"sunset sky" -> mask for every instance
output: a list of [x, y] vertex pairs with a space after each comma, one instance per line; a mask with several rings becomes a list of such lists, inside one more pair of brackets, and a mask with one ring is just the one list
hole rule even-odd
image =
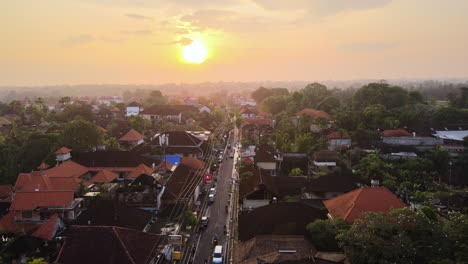
[[[155, 84], [167, 82], [286, 80], [348, 80], [368, 78], [378, 79], [468, 77], [468, 1], [462, 0], [206, 0], [1, 0], [0, 5], [0, 85], [104, 84]], [[204, 44], [209, 54], [203, 63], [188, 63], [182, 59], [182, 47], [194, 41]]]

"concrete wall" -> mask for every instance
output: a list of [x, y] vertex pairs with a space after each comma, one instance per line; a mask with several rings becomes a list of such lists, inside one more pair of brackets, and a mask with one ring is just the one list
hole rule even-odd
[[260, 169], [269, 170], [276, 170], [276, 162], [258, 162], [257, 165]]

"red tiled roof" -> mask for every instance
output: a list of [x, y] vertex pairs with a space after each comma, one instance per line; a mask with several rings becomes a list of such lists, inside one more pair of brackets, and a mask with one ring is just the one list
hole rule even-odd
[[9, 197], [11, 193], [13, 190], [13, 186], [11, 185], [0, 185], [0, 199], [4, 198]]
[[77, 163], [72, 161], [66, 161], [66, 162], [45, 171], [44, 174], [50, 177], [79, 177], [87, 173], [89, 170], [88, 168]]
[[306, 108], [296, 113], [296, 114], [294, 115], [299, 117], [304, 114], [307, 115], [308, 115], [314, 120], [315, 120], [320, 117], [322, 117], [328, 120], [332, 120], [332, 116], [325, 112], [320, 110], [308, 109]]
[[266, 118], [264, 119], [244, 119], [243, 123], [244, 127], [246, 125], [254, 124], [257, 125], [270, 125], [274, 122], [272, 121], [274, 120]]
[[14, 216], [14, 212], [10, 212], [4, 216], [0, 219], [0, 230], [5, 230], [6, 232], [13, 233], [19, 230], [24, 230], [25, 232], [29, 232], [37, 228], [39, 224], [33, 223], [15, 222]]
[[336, 131], [334, 131], [330, 133], [326, 136], [330, 139], [350, 139], [350, 135], [346, 132], [345, 131], [341, 137], [340, 134]]
[[109, 110], [112, 112], [120, 112], [120, 109], [116, 107], [113, 108]]
[[144, 139], [145, 137], [141, 134], [135, 130], [133, 129], [132, 129], [129, 131], [123, 136], [118, 140], [121, 141], [138, 141]]
[[36, 171], [29, 173], [23, 173], [19, 174], [15, 187], [15, 191], [31, 192], [37, 189], [41, 191], [60, 190], [69, 190], [76, 191], [79, 187], [80, 179], [71, 177], [49, 177]]
[[44, 240], [49, 241], [53, 239], [57, 230], [57, 225], [60, 220], [57, 214], [54, 214], [51, 218], [40, 226], [32, 235], [32, 236], [43, 239]]
[[244, 157], [241, 161], [242, 164], [252, 164], [254, 163], [252, 159], [248, 157]]
[[270, 113], [265, 112], [261, 112], [257, 114], [257, 116], [268, 117], [272, 117], [272, 114]]
[[39, 207], [64, 207], [73, 205], [74, 195], [74, 191], [39, 191], [37, 192], [16, 192], [13, 201], [11, 205], [10, 210], [33, 210]]
[[193, 157], [181, 157], [180, 160], [180, 162], [191, 167], [192, 168], [198, 170], [204, 170], [206, 167], [207, 166], [206, 163]]
[[323, 201], [328, 210], [330, 215], [334, 218], [341, 218], [351, 223], [356, 219], [360, 219], [363, 212], [388, 212], [393, 208], [403, 208], [407, 206], [385, 187], [363, 187], [341, 195], [331, 200]]
[[386, 137], [400, 137], [407, 136], [411, 136], [413, 135], [405, 130], [401, 129], [397, 129], [395, 130], [383, 130], [385, 131], [381, 132], [381, 136]]
[[171, 163], [167, 161], [162, 161], [156, 168], [156, 170], [168, 170], [166, 171], [172, 170], [172, 169], [174, 165]]
[[143, 174], [152, 175], [152, 173], [155, 171], [153, 170], [147, 166], [143, 164], [139, 164], [132, 172], [128, 173], [130, 174], [126, 177], [132, 179], [136, 178], [141, 175]]
[[40, 164], [37, 168], [37, 169], [42, 170], [44, 170], [50, 167], [49, 165], [43, 162], [43, 163]]
[[100, 170], [95, 176], [88, 181], [91, 183], [106, 183], [111, 182], [116, 178], [119, 176], [117, 174], [112, 172], [113, 171], [105, 170]]
[[64, 154], [68, 153], [72, 151], [73, 150], [66, 147], [63, 147], [61, 148], [54, 153], [57, 154]]

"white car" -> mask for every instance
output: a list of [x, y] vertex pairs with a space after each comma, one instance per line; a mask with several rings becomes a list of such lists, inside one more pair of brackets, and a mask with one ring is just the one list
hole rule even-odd
[[216, 245], [214, 251], [213, 256], [212, 263], [216, 263], [216, 264], [224, 262], [223, 261], [223, 249], [221, 245]]
[[209, 194], [208, 199], [208, 203], [210, 204], [214, 203], [215, 198], [215, 194]]

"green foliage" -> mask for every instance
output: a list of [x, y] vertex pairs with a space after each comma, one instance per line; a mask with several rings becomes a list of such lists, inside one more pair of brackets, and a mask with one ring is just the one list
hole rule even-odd
[[430, 221], [423, 213], [415, 212], [407, 208], [403, 209], [394, 209], [389, 214], [368, 212], [363, 214], [363, 220], [355, 220], [350, 229], [338, 235], [337, 237], [349, 258], [351, 263], [426, 263], [434, 259], [443, 259], [450, 255], [450, 246], [439, 223]]
[[455, 260], [457, 264], [460, 263], [467, 263], [468, 257], [468, 216], [465, 214], [456, 213], [452, 213], [449, 218], [449, 222], [443, 227], [451, 244], [452, 253]]
[[306, 226], [307, 236], [316, 247], [321, 251], [335, 252], [340, 250], [339, 246], [337, 242], [336, 237], [339, 233], [346, 232], [349, 228], [349, 224], [341, 218], [336, 218], [334, 219], [328, 219], [324, 220], [318, 219], [311, 223]]
[[341, 103], [339, 99], [333, 96], [331, 96], [324, 98], [319, 104], [318, 102], [317, 108], [320, 110], [322, 110], [328, 113], [331, 113], [340, 108]]
[[47, 263], [44, 258], [33, 258], [26, 263], [30, 264], [47, 264]]
[[408, 92], [402, 88], [397, 86], [391, 86], [386, 83], [371, 83], [364, 86], [357, 91], [353, 96], [353, 106], [358, 109], [362, 109], [367, 107], [367, 106], [380, 104], [381, 105], [388, 109], [399, 107], [401, 107], [407, 104], [409, 100]]
[[303, 134], [300, 134], [296, 135], [294, 148], [295, 152], [303, 153], [307, 153], [311, 151], [313, 141], [312, 138], [311, 134], [307, 133]]
[[284, 96], [279, 95], [276, 95], [268, 97], [262, 101], [261, 102], [259, 107], [261, 111], [266, 112], [268, 112], [275, 115], [279, 113], [284, 110], [287, 104], [286, 97]]
[[291, 196], [287, 195], [284, 196], [280, 199], [283, 201], [292, 201], [293, 199]]
[[66, 105], [63, 112], [59, 117], [61, 122], [69, 122], [73, 120], [85, 120], [90, 121], [94, 120], [94, 114], [91, 107], [87, 105], [73, 104], [69, 105]]
[[436, 211], [432, 208], [428, 206], [423, 206], [419, 208], [419, 211], [425, 215], [430, 221], [437, 221], [437, 215]]
[[252, 92], [251, 96], [257, 103], [258, 104], [268, 97], [273, 96], [287, 96], [289, 95], [289, 91], [285, 88], [267, 88], [261, 87]]
[[353, 173], [359, 176], [362, 181], [369, 183], [371, 179], [379, 180], [383, 180], [391, 177], [385, 170], [387, 165], [375, 154], [368, 154], [365, 158], [361, 159], [357, 165]]
[[184, 212], [184, 217], [185, 225], [188, 226], [195, 226], [197, 223], [197, 218], [193, 213], [192, 211], [188, 210]]
[[166, 101], [161, 92], [162, 91], [156, 90], [154, 90], [150, 92], [148, 96], [144, 99], [145, 105], [150, 106], [154, 105], [158, 105], [165, 104], [166, 102]]
[[140, 133], [144, 133], [145, 130], [150, 128], [151, 126], [152, 125], [150, 120], [146, 119], [139, 115], [135, 116], [131, 116], [128, 120], [130, 127], [134, 129]]
[[81, 120], [75, 120], [70, 122], [65, 126], [63, 134], [64, 140], [64, 144], [69, 147], [76, 151], [82, 152], [89, 151], [95, 147], [103, 142], [103, 135], [101, 131], [92, 123], [87, 121]]
[[253, 173], [250, 171], [246, 171], [240, 174], [240, 176], [241, 180], [246, 180], [253, 176]]
[[331, 95], [331, 91], [328, 90], [326, 86], [319, 83], [311, 83], [313, 84], [309, 84], [303, 89], [299, 92], [303, 95], [302, 96], [301, 108], [317, 108], [318, 104]]
[[289, 176], [303, 176], [304, 174], [304, 172], [299, 168], [294, 168], [290, 171]]

